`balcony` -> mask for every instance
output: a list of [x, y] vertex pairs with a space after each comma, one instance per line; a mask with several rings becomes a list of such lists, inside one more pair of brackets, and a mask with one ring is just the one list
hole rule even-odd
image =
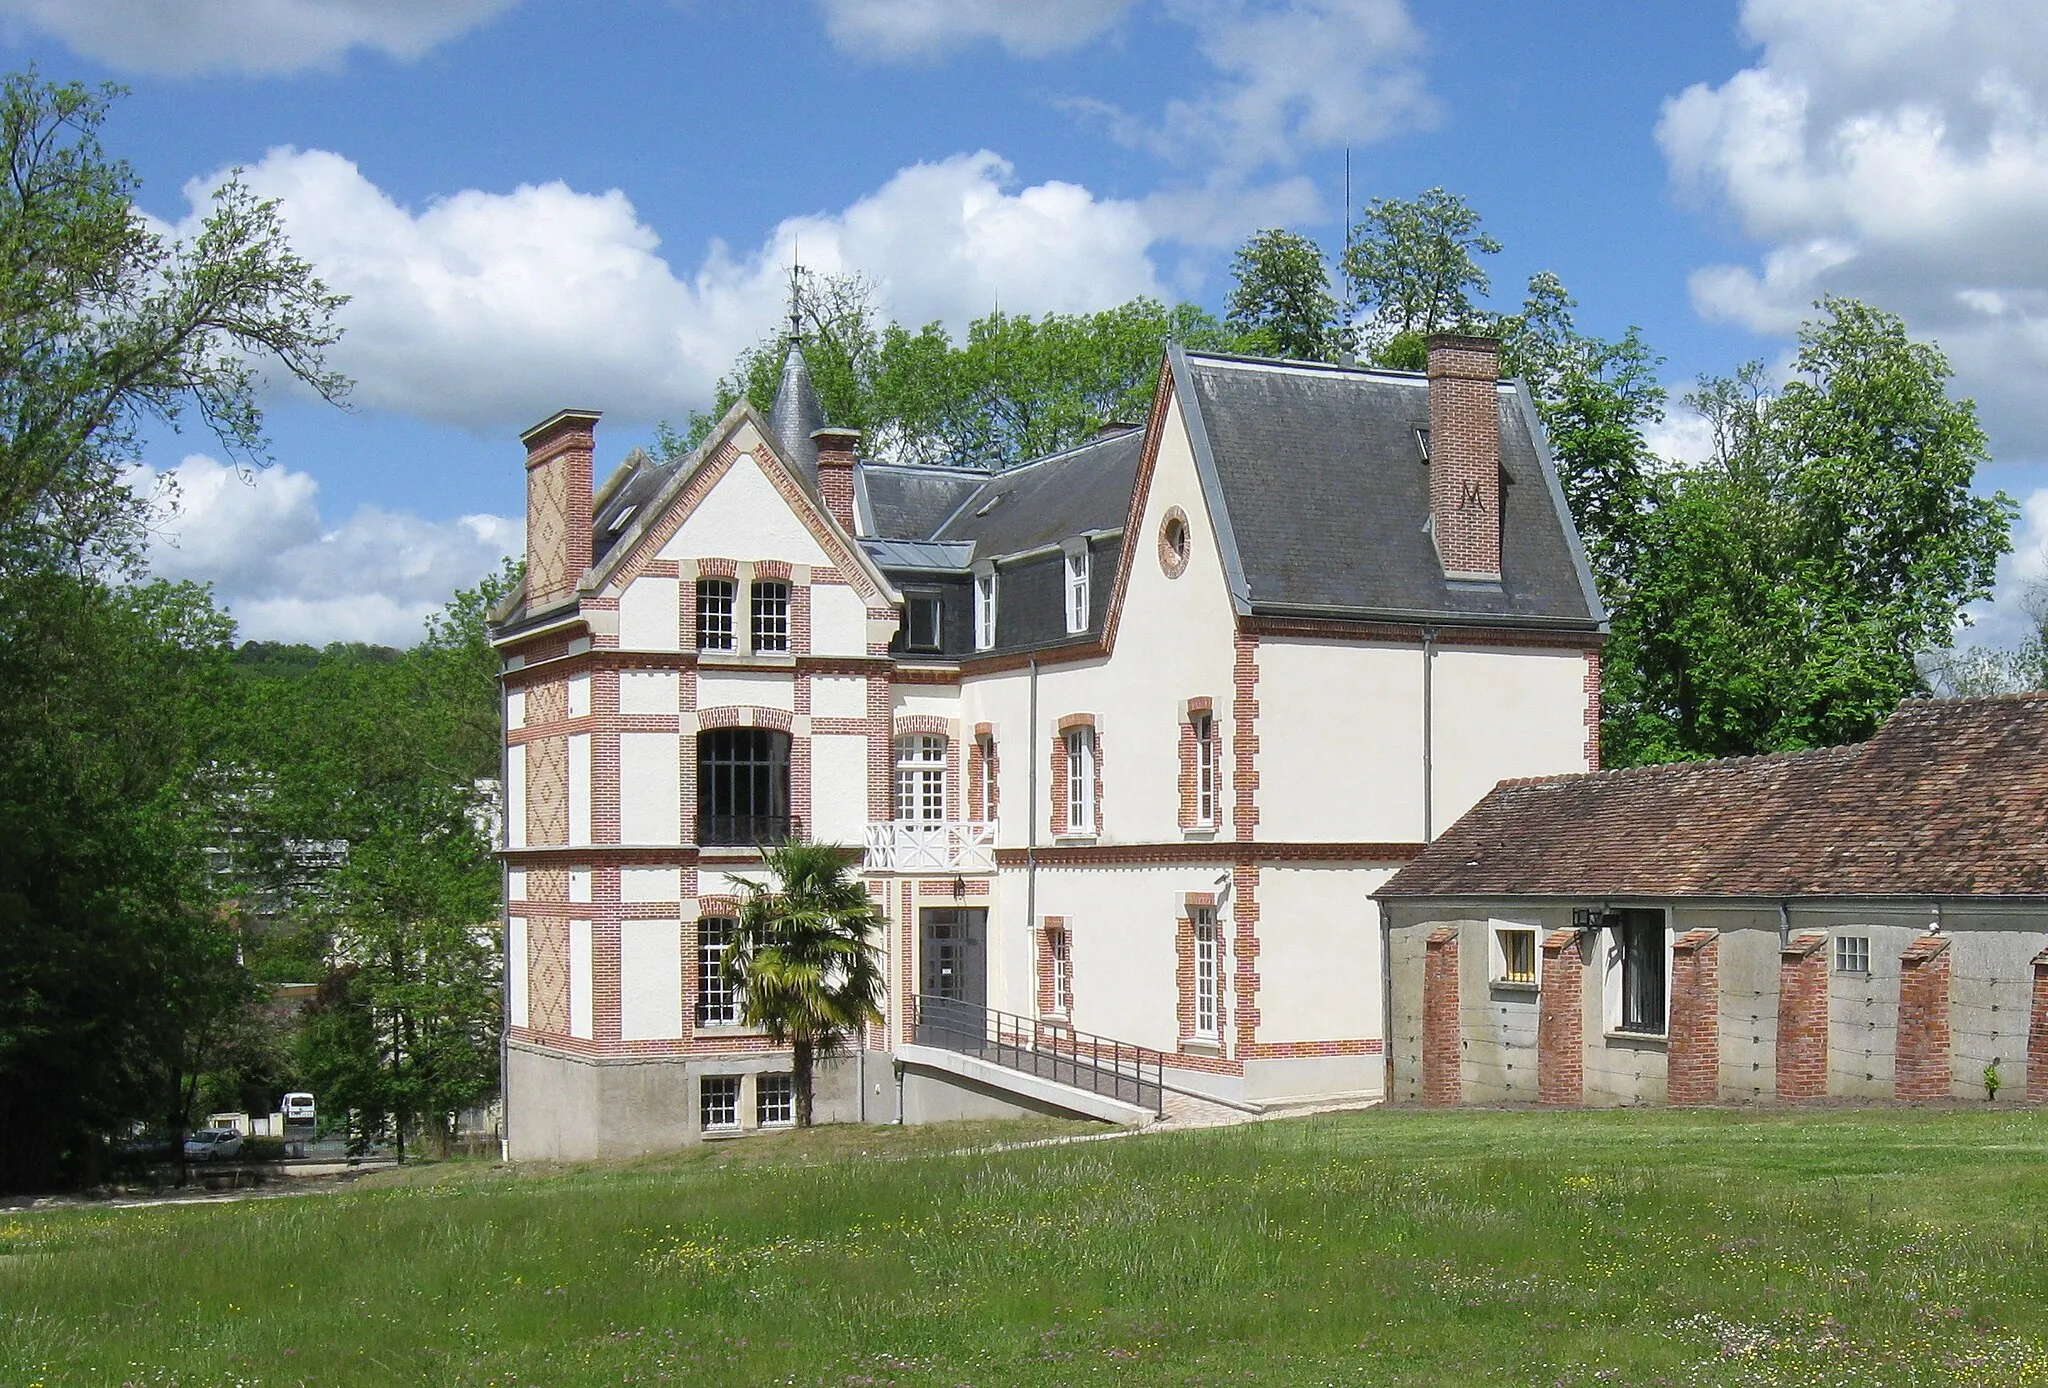
[[704, 811], [698, 815], [698, 844], [707, 847], [731, 847], [758, 848], [775, 845], [786, 839], [803, 837], [803, 821], [788, 815], [727, 814]]
[[993, 871], [996, 824], [986, 821], [954, 821], [934, 822], [894, 821], [868, 824], [866, 831], [864, 870], [872, 872], [922, 872], [945, 873]]

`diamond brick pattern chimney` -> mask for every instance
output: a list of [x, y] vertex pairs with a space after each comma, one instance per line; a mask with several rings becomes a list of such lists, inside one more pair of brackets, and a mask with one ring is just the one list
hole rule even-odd
[[849, 535], [855, 534], [854, 473], [860, 430], [825, 426], [814, 431], [809, 436], [816, 445], [819, 493], [825, 508]]
[[1428, 339], [1430, 511], [1434, 540], [1447, 579], [1497, 582], [1501, 576], [1501, 442], [1497, 383], [1499, 376], [1499, 344], [1492, 339], [1435, 334]]
[[565, 408], [522, 434], [527, 453], [526, 588], [528, 608], [545, 607], [570, 596], [592, 561], [594, 427], [601, 416], [598, 411]]

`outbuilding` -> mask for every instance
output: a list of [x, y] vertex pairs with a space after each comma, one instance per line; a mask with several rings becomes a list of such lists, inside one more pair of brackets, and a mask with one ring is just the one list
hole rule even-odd
[[1869, 741], [1839, 748], [1503, 782], [1377, 892], [1387, 933], [1390, 1096], [1397, 1101], [1435, 1104], [1529, 1102], [1560, 1105], [1979, 1098], [2048, 1102], [2048, 693], [1904, 703]]

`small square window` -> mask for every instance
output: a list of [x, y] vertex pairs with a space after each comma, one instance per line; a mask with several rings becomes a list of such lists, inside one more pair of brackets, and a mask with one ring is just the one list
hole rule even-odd
[[764, 1127], [792, 1125], [795, 1121], [795, 1103], [793, 1074], [760, 1074], [756, 1080], [757, 1108], [757, 1122]]
[[700, 1082], [700, 1125], [703, 1131], [710, 1132], [738, 1130], [739, 1124], [739, 1107], [741, 1080], [739, 1076], [703, 1076]]
[[1868, 936], [1848, 935], [1838, 935], [1835, 940], [1835, 967], [1837, 972], [1855, 974], [1868, 974], [1870, 970], [1870, 944]]
[[1499, 952], [1499, 969], [1498, 982], [1519, 985], [1535, 985], [1538, 981], [1536, 957], [1536, 933], [1533, 929], [1508, 928], [1496, 930]]

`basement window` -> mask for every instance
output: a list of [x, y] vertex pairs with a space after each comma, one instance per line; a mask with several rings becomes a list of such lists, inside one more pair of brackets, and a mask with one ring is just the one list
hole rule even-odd
[[757, 1121], [761, 1127], [791, 1126], [795, 1121], [795, 1111], [793, 1075], [789, 1073], [760, 1074], [756, 1079]]
[[700, 1081], [700, 1127], [705, 1133], [738, 1131], [741, 1077], [734, 1075], [720, 1076], [703, 1076]]

